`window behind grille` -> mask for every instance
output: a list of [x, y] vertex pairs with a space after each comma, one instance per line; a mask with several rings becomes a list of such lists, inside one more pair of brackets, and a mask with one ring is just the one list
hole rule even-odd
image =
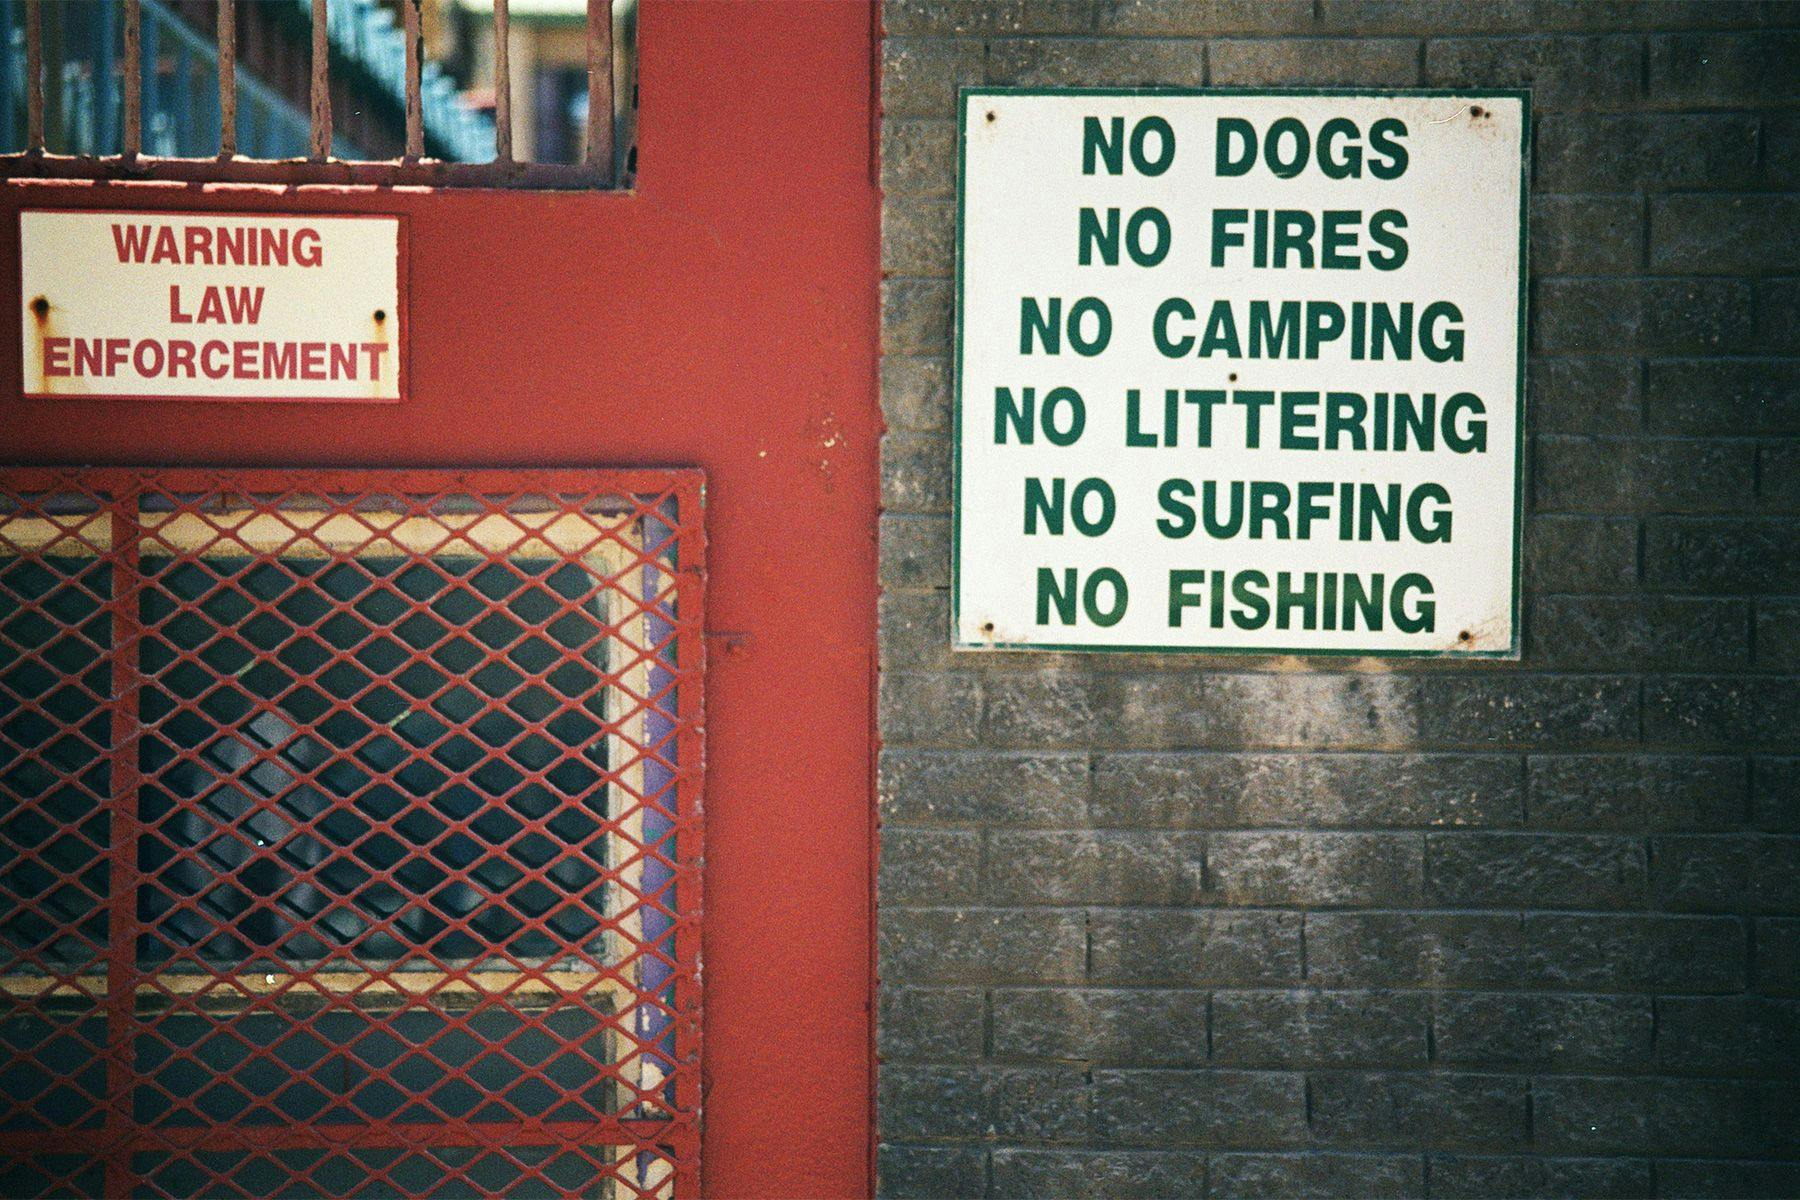
[[676, 472], [531, 475], [0, 472], [0, 1056], [0, 1194], [319, 1192], [688, 1195], [697, 1165], [699, 546], [697, 480]]
[[31, 177], [550, 188], [628, 187], [635, 173], [636, 0], [0, 0], [0, 177]]

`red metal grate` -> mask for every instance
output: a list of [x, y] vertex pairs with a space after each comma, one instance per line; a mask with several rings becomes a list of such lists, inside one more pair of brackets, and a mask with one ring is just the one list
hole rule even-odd
[[695, 471], [0, 471], [0, 1195], [460, 1195], [662, 1197], [698, 1194], [702, 575], [701, 476]]

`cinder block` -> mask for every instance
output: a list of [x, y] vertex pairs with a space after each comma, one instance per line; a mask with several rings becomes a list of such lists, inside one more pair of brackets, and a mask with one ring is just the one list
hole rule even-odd
[[957, 94], [959, 87], [983, 82], [983, 47], [980, 41], [952, 38], [891, 38], [882, 43], [881, 101], [883, 114], [890, 117], [927, 117], [955, 119]]
[[993, 1054], [1003, 1059], [1035, 1059], [1160, 1066], [1201, 1066], [1208, 1060], [1207, 994], [1199, 991], [1130, 989], [1126, 990], [1037, 988], [995, 990], [993, 997]]
[[881, 14], [883, 31], [889, 38], [914, 35], [968, 37], [1021, 33], [1076, 34], [1091, 31], [1100, 0], [883, 0]]
[[1302, 975], [1301, 914], [1292, 912], [1219, 910], [1116, 910], [1096, 910], [1090, 915], [1091, 977], [1095, 983], [1118, 985], [1203, 986], [1256, 986], [1297, 982]]
[[1089, 775], [1086, 754], [961, 753], [888, 748], [883, 751], [878, 782], [878, 798], [883, 818], [889, 822], [975, 826], [1027, 826], [1074, 828], [1085, 825]]
[[1638, 696], [1634, 681], [1604, 676], [1557, 677], [1492, 674], [1443, 674], [1420, 680], [1416, 702], [1414, 736], [1426, 744], [1480, 749], [1603, 746], [1636, 741], [1638, 730]]
[[948, 643], [950, 625], [948, 592], [941, 590], [911, 591], [889, 590], [882, 593], [878, 603], [878, 643], [881, 670], [913, 670], [939, 672], [959, 669]]
[[987, 689], [987, 704], [983, 728], [983, 744], [994, 747], [1041, 748], [1079, 747], [1094, 744], [1109, 717], [1091, 695], [1094, 677], [1085, 671], [1045, 670], [1034, 673], [1009, 673], [990, 677]]
[[1641, 41], [1633, 35], [1611, 35], [1490, 38], [1431, 38], [1425, 44], [1423, 82], [1432, 87], [1530, 87], [1534, 103], [1554, 112], [1613, 108], [1630, 104], [1640, 98]]
[[950, 353], [954, 288], [949, 280], [898, 278], [883, 281], [881, 288], [881, 316], [882, 348], [883, 354], [942, 355]]
[[950, 580], [951, 528], [948, 515], [887, 513], [880, 518], [879, 577], [883, 587], [910, 588], [947, 588]]
[[1533, 650], [1542, 660], [1564, 669], [1630, 669], [1721, 670], [1748, 667], [1750, 660], [1749, 603], [1737, 600], [1671, 597], [1548, 597], [1534, 601], [1532, 613]]
[[1754, 839], [1751, 846], [1752, 862], [1750, 905], [1756, 911], [1766, 913], [1800, 913], [1800, 838], [1763, 836]]
[[[1793, 228], [1800, 224], [1800, 197], [1789, 195], [1677, 195], [1652, 198], [1649, 216], [1649, 264], [1652, 271], [1667, 274], [1730, 275], [1784, 274], [1800, 271], [1800, 248], [1792, 239], [1769, 236], [1772, 230]], [[1800, 53], [1800, 38], [1793, 44]]]
[[1275, 1147], [1299, 1145], [1306, 1140], [1306, 1102], [1303, 1076], [1297, 1073], [1236, 1071], [1095, 1070], [1093, 1076], [1095, 1134], [1118, 1145], [1164, 1145], [1172, 1143], [1214, 1147]]
[[1525, 958], [1522, 923], [1516, 915], [1409, 912], [1349, 913], [1309, 913], [1306, 919], [1306, 975], [1309, 985], [1346, 988], [1538, 986], [1520, 982]]
[[920, 1066], [890, 1065], [881, 1072], [879, 1106], [882, 1137], [892, 1140], [921, 1140], [934, 1138], [979, 1139], [1074, 1140], [1088, 1134], [1087, 1085], [1081, 1071], [1062, 1068]]
[[1316, 1143], [1337, 1147], [1400, 1148], [1408, 1147], [1504, 1150], [1524, 1147], [1530, 1141], [1526, 1079], [1515, 1075], [1391, 1072], [1314, 1072], [1309, 1075], [1311, 1130]]
[[1221, 39], [1208, 46], [1211, 81], [1215, 86], [1280, 86], [1284, 85], [1396, 87], [1416, 85], [1419, 80], [1420, 44], [1416, 40], [1366, 37], [1318, 39], [1286, 37], [1275, 39]]
[[1745, 281], [1719, 279], [1545, 279], [1534, 283], [1532, 302], [1533, 350], [1542, 353], [1614, 353], [1634, 351], [1655, 355], [1723, 355], [1748, 352], [1760, 343], [1752, 337], [1751, 290]]
[[981, 989], [969, 987], [882, 987], [879, 999], [878, 1051], [887, 1062], [914, 1060], [959, 1063], [982, 1057], [986, 997]]
[[1535, 432], [1574, 434], [1628, 434], [1638, 432], [1642, 423], [1641, 369], [1637, 360], [1621, 358], [1537, 358], [1528, 363], [1528, 419]]
[[1522, 956], [1516, 986], [1533, 989], [1599, 992], [1650, 990], [1714, 993], [1741, 990], [1745, 979], [1747, 952], [1744, 923], [1727, 917], [1591, 914], [1527, 912], [1521, 921]]
[[1692, 1079], [1559, 1077], [1550, 1075], [1533, 1081], [1533, 1116], [1538, 1143], [1547, 1150], [1579, 1153], [1700, 1154], [1751, 1155], [1761, 1149], [1752, 1093], [1741, 1081]]
[[1645, 217], [1642, 197], [1627, 195], [1539, 195], [1533, 199], [1530, 212], [1530, 268], [1533, 276], [1566, 275], [1624, 275], [1639, 271], [1643, 265]]
[[883, 903], [897, 906], [977, 903], [981, 887], [981, 834], [971, 831], [921, 830], [894, 827], [884, 831], [880, 858], [880, 895]]
[[1755, 447], [1742, 441], [1714, 439], [1600, 438], [1543, 435], [1534, 440], [1533, 504], [1538, 511], [1618, 514], [1740, 511], [1750, 505], [1755, 489]]
[[950, 365], [946, 358], [889, 356], [883, 359], [881, 367], [881, 394], [884, 417], [891, 430], [942, 432], [949, 428], [953, 404]]
[[1191, 1150], [1080, 1150], [1060, 1148], [997, 1147], [993, 1155], [993, 1195], [1003, 1197], [1117, 1197], [1123, 1200], [1159, 1200], [1166, 1197], [1203, 1195], [1206, 1187], [1206, 1154]]
[[1226, 1153], [1213, 1155], [1210, 1161], [1211, 1196], [1252, 1200], [1286, 1200], [1296, 1197], [1315, 1197], [1324, 1200], [1338, 1200], [1343, 1197], [1408, 1198], [1425, 1195], [1422, 1157], [1416, 1154], [1342, 1153], [1309, 1150], [1297, 1153]]
[[1645, 415], [1650, 429], [1667, 433], [1730, 435], [1800, 433], [1800, 360], [1653, 360], [1648, 364]]
[[1504, 755], [1455, 755], [1323, 753], [1139, 753], [1102, 755], [1095, 760], [1093, 803], [1096, 823], [1105, 825], [1192, 828], [1343, 826], [1395, 827], [1502, 826], [1519, 824], [1523, 813], [1523, 779], [1518, 760]]
[[1768, 757], [1752, 760], [1752, 813], [1754, 827], [1765, 831], [1787, 833], [1800, 832], [1800, 757]]
[[1790, 593], [1800, 590], [1800, 557], [1790, 552], [1800, 541], [1800, 520], [1783, 517], [1654, 517], [1646, 522], [1644, 547], [1645, 585], [1656, 590], [1705, 594]]
[[987, 834], [983, 889], [988, 902], [1002, 904], [1113, 904], [1186, 905], [1208, 901], [1205, 879], [1206, 835], [1150, 831], [1096, 830], [1016, 831], [999, 830]]
[[1645, 1159], [1596, 1157], [1586, 1158], [1552, 1157], [1540, 1154], [1491, 1156], [1487, 1155], [1433, 1154], [1428, 1157], [1433, 1194], [1464, 1200], [1511, 1200], [1526, 1196], [1578, 1196], [1595, 1200], [1638, 1200], [1653, 1193], [1651, 1164]]
[[1290, 34], [1310, 32], [1315, 26], [1315, 6], [1312, 0], [1113, 0], [1100, 6], [1096, 30], [1102, 35], [1210, 38], [1238, 34]]
[[1774, 113], [1764, 116], [1763, 123], [1764, 160], [1765, 180], [1770, 186], [1791, 189], [1800, 189], [1800, 113]]
[[1446, 992], [1434, 997], [1432, 1020], [1433, 1042], [1437, 1057], [1444, 1062], [1486, 1069], [1575, 1070], [1583, 1068], [1621, 1069], [1649, 1063], [1652, 1053], [1652, 1034], [1655, 1022], [1650, 996], [1640, 996]]
[[1428, 997], [1416, 992], [1287, 990], [1283, 991], [1217, 991], [1212, 1000], [1212, 1043], [1214, 1056], [1220, 1063], [1256, 1067], [1395, 1066], [1423, 1064], [1428, 1054]]
[[1755, 353], [1765, 355], [1800, 355], [1800, 279], [1759, 279], [1754, 286], [1756, 317]]
[[1596, 192], [1686, 190], [1726, 190], [1754, 185], [1758, 177], [1758, 120], [1752, 115], [1740, 113], [1677, 114], [1568, 112], [1551, 109], [1539, 119], [1532, 166], [1533, 186], [1551, 192]]
[[990, 84], [1048, 87], [1093, 86], [1201, 86], [1206, 80], [1205, 46], [1200, 41], [1149, 39], [1082, 39], [1022, 38], [993, 40], [988, 45], [987, 77]]
[[1654, 837], [1650, 846], [1654, 898], [1659, 909], [1676, 912], [1727, 913], [1746, 911], [1751, 905], [1752, 847], [1750, 838], [1740, 834], [1688, 835]]
[[1628, 834], [1652, 831], [1734, 831], [1743, 828], [1748, 816], [1748, 780], [1741, 758], [1598, 754], [1533, 756], [1528, 765], [1530, 822], [1535, 827], [1571, 830], [1610, 830]]
[[977, 1197], [985, 1194], [987, 1151], [981, 1147], [961, 1146], [899, 1145], [884, 1143], [877, 1148], [878, 1193], [893, 1200], [947, 1200], [959, 1197]]
[[1753, 676], [1686, 676], [1646, 680], [1644, 699], [1644, 740], [1678, 746], [1718, 749], [1790, 749], [1800, 737], [1800, 678]]
[[1699, 993], [1731, 991], [1743, 987], [1746, 958], [1745, 930], [1732, 918], [1542, 913], [1510, 914], [1390, 913], [1309, 913], [1306, 925], [1307, 981], [1327, 986], [1356, 987], [1412, 986], [1588, 992], [1658, 988]]
[[1422, 35], [1528, 33], [1547, 28], [1564, 28], [1564, 23], [1539, 10], [1548, 7], [1523, 0], [1321, 0], [1318, 6], [1320, 26], [1334, 31], [1357, 34], [1406, 33]]
[[1754, 1073], [1791, 1076], [1795, 1063], [1800, 1060], [1800, 999], [1751, 996], [1720, 996], [1712, 997], [1658, 997], [1655, 1062], [1660, 1071], [1717, 1076]]
[[1597, 835], [1461, 831], [1426, 835], [1430, 880], [1426, 901], [1434, 906], [1453, 908], [1528, 908], [1612, 909], [1642, 907], [1647, 895], [1647, 862], [1642, 839], [1615, 835]]
[[1772, 995], [1800, 995], [1800, 918], [1764, 918], [1755, 921], [1753, 934], [1756, 947], [1756, 970], [1753, 987], [1756, 992]]
[[957, 125], [952, 119], [903, 119], [890, 116], [882, 120], [880, 150], [880, 181], [884, 195], [954, 196], [957, 170]]
[[978, 740], [981, 699], [979, 678], [967, 675], [888, 671], [880, 680], [878, 717], [885, 743], [893, 747], [910, 744], [942, 747], [973, 746]]
[[1652, 35], [1648, 48], [1648, 81], [1650, 98], [1657, 103], [1703, 107], [1779, 105], [1800, 92], [1800, 33], [1790, 28], [1737, 32], [1696, 32]]
[[1233, 832], [1212, 834], [1208, 847], [1208, 873], [1219, 902], [1243, 905], [1323, 907], [1358, 906], [1398, 906], [1419, 903], [1423, 887], [1423, 840], [1419, 834], [1309, 832]]
[[1800, 1162], [1755, 1162], [1714, 1158], [1689, 1160], [1663, 1158], [1656, 1161], [1657, 1195], [1671, 1197], [1726, 1197], [1780, 1200], [1800, 1194]]
[[904, 910], [895, 908], [881, 928], [880, 949], [883, 979], [894, 984], [1075, 983], [1084, 978], [1086, 954], [1083, 914], [1058, 910], [1004, 910], [969, 908], [947, 908]]
[[[1600, 593], [1635, 590], [1638, 580], [1638, 522], [1633, 519], [1570, 515], [1536, 514], [1527, 518], [1524, 540], [1523, 578], [1527, 594], [1538, 595], [1561, 592]], [[1527, 652], [1534, 651], [1528, 641]]]
[[1758, 483], [1756, 506], [1759, 512], [1777, 514], [1800, 514], [1800, 442], [1786, 441], [1759, 446], [1757, 452], [1757, 473]]
[[886, 275], [948, 278], [954, 275], [956, 214], [954, 201], [946, 197], [932, 196], [918, 197], [901, 194], [887, 196], [883, 202], [881, 267]]

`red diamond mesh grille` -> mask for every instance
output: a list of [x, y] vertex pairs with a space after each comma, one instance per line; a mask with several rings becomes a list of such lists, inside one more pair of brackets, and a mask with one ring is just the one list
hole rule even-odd
[[702, 576], [701, 476], [691, 471], [68, 471], [0, 470], [0, 1195], [691, 1195], [698, 1187]]

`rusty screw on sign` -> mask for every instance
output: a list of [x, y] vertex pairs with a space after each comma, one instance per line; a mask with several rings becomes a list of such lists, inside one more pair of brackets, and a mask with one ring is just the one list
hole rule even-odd
[[30, 308], [38, 320], [42, 321], [46, 319], [51, 306], [45, 295], [39, 295], [30, 302]]

